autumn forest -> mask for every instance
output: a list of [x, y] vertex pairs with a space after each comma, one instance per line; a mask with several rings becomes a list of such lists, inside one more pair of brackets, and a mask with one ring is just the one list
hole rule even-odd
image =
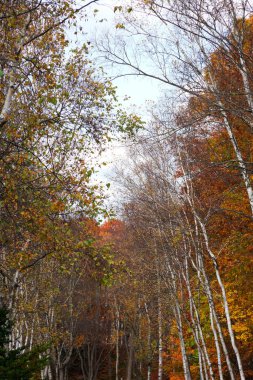
[[[248, 0], [0, 0], [0, 351], [0, 380], [253, 380], [253, 2]], [[145, 103], [145, 113], [118, 95], [117, 83], [126, 83], [135, 77], [137, 92], [139, 80], [147, 81], [160, 91], [159, 100]], [[124, 157], [114, 162], [110, 179], [99, 175], [108, 164], [107, 158], [115, 148], [115, 144], [122, 146]], [[143, 102], [153, 97], [143, 90]]]

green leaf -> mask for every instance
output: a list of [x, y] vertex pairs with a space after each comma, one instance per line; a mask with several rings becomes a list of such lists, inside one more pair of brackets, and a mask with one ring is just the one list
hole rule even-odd
[[116, 29], [125, 29], [125, 28], [124, 24], [120, 23], [119, 23], [117, 24], [116, 25]]
[[118, 11], [122, 11], [122, 6], [115, 6], [114, 9], [114, 13]]
[[40, 99], [39, 97], [38, 103], [41, 104], [42, 104], [45, 99], [46, 98], [42, 97]]
[[57, 99], [54, 97], [49, 97], [48, 100], [48, 102], [54, 105], [57, 105]]
[[4, 76], [4, 73], [1, 69], [0, 72], [0, 78]]

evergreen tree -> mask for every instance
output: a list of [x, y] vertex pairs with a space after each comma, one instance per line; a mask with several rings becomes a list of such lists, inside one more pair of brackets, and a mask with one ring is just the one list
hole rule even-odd
[[47, 345], [42, 345], [33, 347], [31, 351], [26, 351], [26, 347], [22, 347], [17, 349], [9, 349], [10, 337], [12, 327], [12, 323], [9, 318], [8, 314], [8, 310], [4, 306], [0, 310], [0, 380], [24, 380], [35, 379], [37, 374], [44, 368], [47, 363], [48, 358], [45, 354], [46, 349], [48, 348]]

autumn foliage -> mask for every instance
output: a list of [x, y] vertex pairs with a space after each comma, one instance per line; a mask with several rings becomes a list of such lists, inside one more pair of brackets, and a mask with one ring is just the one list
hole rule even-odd
[[[125, 112], [117, 99], [116, 88], [90, 58], [90, 44], [82, 27], [78, 27], [78, 17], [85, 20], [91, 7], [98, 1], [1, 1], [0, 18], [0, 175], [0, 330], [2, 335], [0, 358], [0, 371], [5, 379], [92, 380], [166, 380], [249, 380], [253, 378], [253, 258], [253, 160], [253, 61], [253, 12], [245, 12], [249, 2], [242, 1], [239, 15], [235, 8], [236, 2], [176, 1], [137, 1], [125, 9], [129, 30], [120, 22], [116, 23], [117, 33], [129, 33], [131, 18], [135, 11], [153, 18], [169, 36], [159, 40], [149, 31], [147, 41], [138, 41], [138, 48], [155, 49], [155, 67], [163, 72], [151, 74], [151, 60], [145, 70], [140, 70], [138, 56], [127, 55], [128, 44], [117, 41], [125, 60], [113, 50], [113, 59], [140, 75], [151, 77], [177, 89], [170, 100], [154, 107], [146, 130], [139, 116]], [[93, 176], [100, 164], [94, 157], [112, 138], [136, 138], [129, 149], [128, 164], [117, 173], [121, 191], [121, 210], [116, 218], [108, 218], [103, 187]], [[146, 21], [143, 17], [139, 30], [137, 15], [132, 17], [133, 36], [145, 36]], [[68, 31], [83, 38], [84, 44], [71, 42]], [[124, 13], [124, 5], [117, 5], [113, 11], [116, 15]], [[167, 67], [167, 61], [174, 65], [172, 75]], [[171, 49], [167, 55], [167, 42]]]

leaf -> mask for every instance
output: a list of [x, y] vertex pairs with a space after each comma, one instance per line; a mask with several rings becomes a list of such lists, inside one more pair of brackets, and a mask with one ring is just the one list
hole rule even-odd
[[57, 99], [54, 97], [49, 97], [48, 100], [48, 102], [54, 105], [57, 105]]
[[114, 13], [118, 11], [122, 11], [122, 6], [115, 6], [114, 9]]
[[116, 29], [125, 29], [125, 28], [124, 24], [120, 23], [119, 23], [117, 24], [116, 25]]
[[38, 99], [38, 104], [42, 104], [45, 99], [46, 98], [42, 97]]
[[0, 72], [0, 78], [4, 76], [4, 73], [1, 69]]

